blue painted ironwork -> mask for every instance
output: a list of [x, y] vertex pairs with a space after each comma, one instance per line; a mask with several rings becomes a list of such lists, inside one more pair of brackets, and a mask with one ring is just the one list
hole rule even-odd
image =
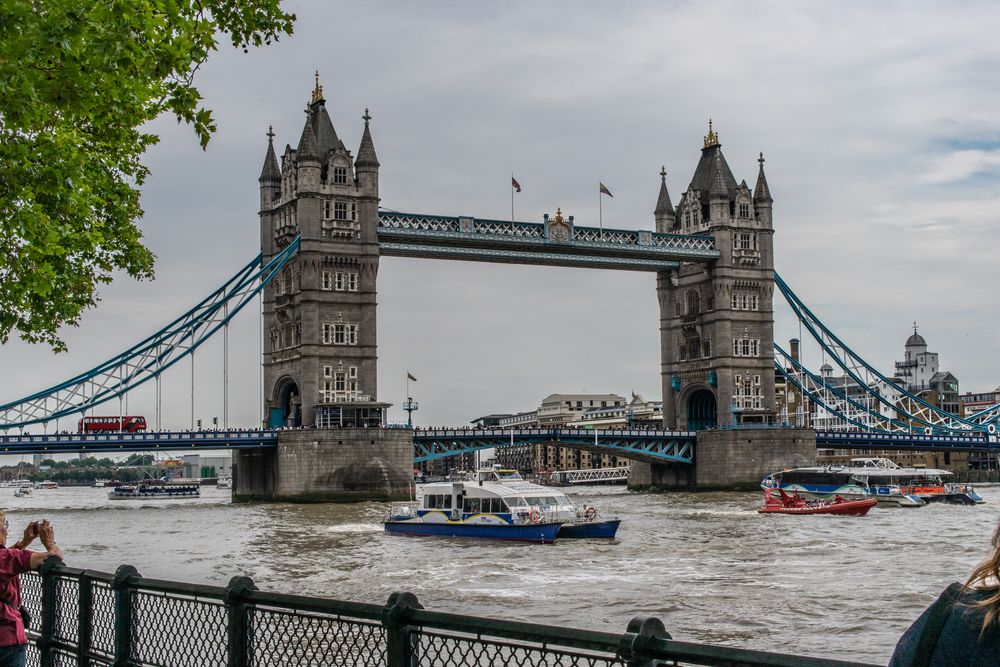
[[[865, 430], [876, 432], [912, 432], [920, 427], [875, 412], [863, 404], [850, 397], [842, 390], [826, 382], [823, 378], [812, 373], [775, 343], [774, 348], [776, 355], [775, 367], [778, 372], [807, 398], [823, 408], [846, 424]], [[856, 411], [869, 416], [876, 425], [859, 421], [845, 413], [840, 407], [845, 404], [854, 407]]]
[[960, 435], [926, 435], [918, 433], [878, 433], [859, 431], [817, 431], [817, 446], [822, 448], [841, 449], [852, 449], [857, 448], [895, 450], [940, 451], [996, 452], [1000, 451], [1000, 443], [995, 435], [976, 434]]
[[277, 445], [277, 430], [244, 430], [231, 429], [216, 431], [186, 431], [119, 433], [115, 432], [32, 435], [0, 435], [0, 454], [83, 453], [106, 454], [114, 452], [161, 451], [196, 449], [235, 449], [272, 448]]
[[961, 417], [941, 409], [895, 383], [858, 355], [832, 332], [801, 300], [779, 276], [775, 274], [775, 283], [799, 320], [833, 362], [837, 364], [855, 383], [875, 401], [921, 428], [927, 428], [937, 432], [987, 431], [990, 424], [995, 424], [1000, 417], [1000, 403], [976, 414], [976, 420]]
[[378, 235], [381, 255], [591, 268], [648, 271], [676, 269], [680, 262], [713, 260], [719, 257], [713, 237], [655, 233], [643, 230], [620, 230], [570, 226], [569, 237], [561, 239], [548, 238], [544, 224], [380, 211]]
[[550, 444], [574, 447], [651, 463], [692, 463], [696, 433], [687, 431], [601, 430], [571, 428], [543, 429], [448, 429], [416, 431], [414, 435], [414, 462], [430, 461], [485, 449], [535, 444]]
[[99, 365], [62, 383], [18, 400], [0, 406], [0, 429], [21, 428], [84, 412], [91, 408], [116, 398], [159, 375], [195, 350], [230, 321], [264, 288], [298, 249], [300, 241], [298, 237], [262, 267], [260, 255], [246, 265], [223, 285], [188, 311], [152, 335]]

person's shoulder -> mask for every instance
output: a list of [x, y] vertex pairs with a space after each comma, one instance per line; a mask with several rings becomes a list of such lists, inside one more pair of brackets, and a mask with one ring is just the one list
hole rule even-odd
[[[997, 591], [969, 589], [962, 589], [956, 597], [954, 589], [949, 588], [939, 596], [935, 603], [928, 607], [901, 637], [888, 667], [907, 667], [914, 664], [920, 652], [919, 648], [925, 632], [937, 632], [936, 641], [931, 643], [933, 654], [930, 664], [936, 667], [952, 666], [965, 667], [984, 665], [996, 665], [995, 647], [1000, 641], [1000, 632], [995, 621], [983, 632], [983, 623], [987, 609], [982, 603]], [[930, 620], [934, 609], [950, 601], [954, 595], [953, 601], [946, 610], [947, 614], [934, 630], [935, 622]]]
[[16, 574], [29, 570], [30, 566], [31, 552], [24, 549], [1, 547], [0, 550], [0, 574]]

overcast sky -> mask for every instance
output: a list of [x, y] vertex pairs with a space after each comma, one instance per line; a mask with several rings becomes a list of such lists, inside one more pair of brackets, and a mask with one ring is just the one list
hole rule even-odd
[[[71, 350], [62, 356], [15, 341], [0, 349], [0, 402], [51, 386], [121, 351], [193, 305], [259, 252], [258, 183], [270, 123], [279, 149], [298, 140], [317, 68], [336, 130], [356, 155], [366, 106], [381, 167], [382, 206], [401, 211], [509, 219], [511, 172], [524, 188], [515, 201], [517, 219], [537, 222], [560, 207], [580, 225], [597, 225], [599, 180], [615, 194], [604, 200], [604, 227], [651, 229], [662, 164], [675, 205], [693, 174], [710, 116], [735, 177], [755, 184], [758, 152], [763, 151], [774, 204], [776, 269], [820, 317], [870, 362], [889, 372], [916, 320], [929, 345], [966, 391], [990, 390], [1000, 384], [996, 303], [1000, 156], [998, 3], [736, 2], [508, 2], [287, 2], [298, 17], [294, 36], [248, 54], [224, 48], [200, 71], [197, 82], [220, 128], [204, 153], [190, 129], [164, 117], [152, 126], [162, 141], [147, 154], [152, 173], [143, 191], [145, 239], [158, 257], [155, 282], [116, 281], [77, 328], [64, 331]], [[401, 421], [405, 371], [412, 371], [420, 425], [461, 424], [486, 413], [531, 410], [550, 392], [638, 393], [660, 399], [658, 313], [653, 274], [384, 258], [379, 273], [379, 398], [394, 403], [389, 419]], [[259, 420], [258, 328], [252, 311], [238, 318], [231, 335], [230, 424], [253, 425]], [[221, 340], [196, 353], [196, 418], [222, 417]], [[185, 427], [190, 419], [190, 365], [177, 365], [164, 380], [164, 426]], [[775, 301], [777, 342], [799, 334], [783, 302]], [[154, 415], [151, 387], [130, 397], [130, 413]]]

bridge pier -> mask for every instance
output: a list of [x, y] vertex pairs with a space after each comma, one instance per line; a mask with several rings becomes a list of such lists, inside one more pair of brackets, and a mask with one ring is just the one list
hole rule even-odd
[[374, 500], [409, 499], [411, 490], [413, 451], [413, 432], [406, 429], [356, 428], [332, 429], [295, 429], [278, 432], [278, 446], [272, 451], [248, 450], [234, 450], [234, 502], [243, 502], [256, 500], [286, 502], [356, 502]]
[[693, 465], [633, 463], [628, 485], [633, 490], [653, 490], [682, 488], [710, 490], [715, 489], [757, 489], [763, 476], [787, 467], [800, 467], [816, 465], [816, 432], [810, 429], [745, 429], [698, 431]]

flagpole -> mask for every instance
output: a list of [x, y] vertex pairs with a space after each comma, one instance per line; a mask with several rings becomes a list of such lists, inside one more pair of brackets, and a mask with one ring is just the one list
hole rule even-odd
[[599, 185], [599, 216], [600, 236], [600, 240], [603, 241], [603, 226], [602, 199], [603, 199], [601, 190], [600, 189], [600, 182]]
[[511, 194], [511, 220], [514, 224], [514, 189], [513, 185], [514, 177], [512, 171], [511, 176], [510, 192]]

